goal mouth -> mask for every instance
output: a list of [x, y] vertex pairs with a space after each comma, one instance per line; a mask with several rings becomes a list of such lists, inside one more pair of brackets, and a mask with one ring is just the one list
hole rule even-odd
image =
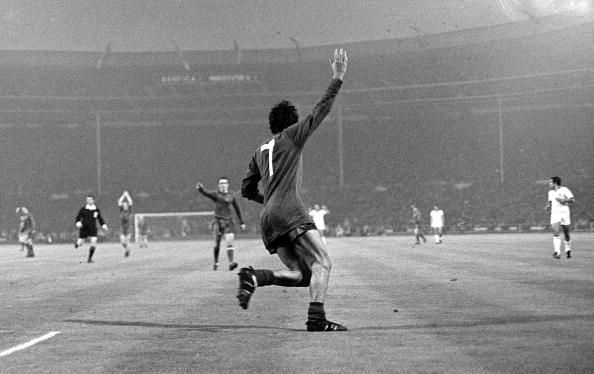
[[[145, 235], [149, 237], [153, 240], [169, 240], [173, 239], [177, 240], [201, 238], [211, 236], [211, 225], [214, 219], [214, 211], [199, 211], [195, 212], [161, 212], [157, 213], [151, 212], [134, 214], [134, 239], [136, 243], [140, 243], [141, 235]], [[145, 222], [145, 229], [141, 231], [141, 220]]]

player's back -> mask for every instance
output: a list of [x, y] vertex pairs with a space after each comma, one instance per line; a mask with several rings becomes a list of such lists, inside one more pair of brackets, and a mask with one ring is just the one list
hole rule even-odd
[[292, 140], [289, 128], [274, 136], [260, 146], [256, 151], [250, 163], [250, 173], [258, 173], [263, 192], [263, 207], [260, 217], [260, 221], [264, 240], [267, 246], [274, 239], [306, 222], [313, 222], [304, 207], [298, 192], [301, 184], [300, 159], [302, 146]]
[[260, 171], [265, 205], [271, 205], [282, 204], [290, 201], [296, 199], [300, 173], [299, 174], [301, 148], [296, 146], [287, 135], [286, 131], [283, 131], [262, 144], [256, 152], [254, 158]]
[[[246, 198], [264, 203], [260, 218], [263, 237], [266, 243], [304, 223], [313, 223], [300, 198], [298, 192], [301, 182], [301, 167], [300, 158], [302, 150], [309, 136], [316, 130], [328, 113], [340, 88], [342, 81], [338, 79], [333, 79], [326, 92], [310, 114], [303, 119], [289, 126], [265, 141], [257, 148], [250, 162], [246, 175], [242, 183], [242, 195]], [[263, 190], [261, 194], [258, 187], [259, 181]]]
[[[333, 79], [325, 93], [311, 112], [303, 119], [289, 126], [266, 141], [256, 150], [253, 160], [257, 165], [262, 182], [265, 205], [278, 203], [282, 201], [289, 202], [298, 198], [297, 191], [301, 184], [300, 161], [301, 152], [307, 140], [318, 127], [329, 112], [342, 83], [341, 80]], [[255, 171], [250, 166], [251, 172]]]

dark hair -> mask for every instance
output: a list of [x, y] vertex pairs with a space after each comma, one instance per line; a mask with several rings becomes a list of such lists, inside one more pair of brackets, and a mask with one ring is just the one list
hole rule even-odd
[[284, 100], [274, 106], [271, 110], [269, 114], [269, 123], [270, 131], [274, 134], [281, 133], [284, 129], [297, 122], [299, 119], [298, 113], [296, 108], [290, 101]]
[[561, 178], [557, 176], [554, 176], [550, 178], [553, 183], [559, 186], [561, 186]]

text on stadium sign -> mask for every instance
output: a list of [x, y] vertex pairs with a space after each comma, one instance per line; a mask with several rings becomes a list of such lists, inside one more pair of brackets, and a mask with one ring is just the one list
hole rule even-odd
[[188, 74], [184, 75], [170, 75], [162, 76], [161, 79], [161, 83], [164, 84], [193, 84], [197, 83], [200, 79], [200, 77], [196, 75], [192, 74]]
[[218, 74], [216, 75], [210, 75], [208, 79], [209, 82], [220, 82], [224, 83], [231, 82], [231, 83], [236, 82], [254, 82], [258, 81], [257, 75], [247, 74]]
[[172, 74], [161, 76], [160, 84], [172, 85], [183, 84], [218, 83], [250, 83], [259, 82], [257, 75], [253, 74], [215, 74], [209, 75], [205, 81], [200, 75], [194, 74]]

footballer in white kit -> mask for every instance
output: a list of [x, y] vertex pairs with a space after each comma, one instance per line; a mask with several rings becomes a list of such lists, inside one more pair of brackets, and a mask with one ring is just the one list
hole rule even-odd
[[436, 244], [441, 244], [443, 241], [444, 214], [443, 210], [436, 204], [433, 209], [430, 213], [431, 228], [434, 238]]
[[566, 257], [571, 259], [570, 224], [571, 224], [569, 204], [574, 203], [575, 199], [573, 194], [567, 187], [561, 186], [561, 178], [557, 176], [549, 178], [549, 187], [551, 188], [548, 192], [548, 202], [546, 208], [550, 210], [550, 223], [553, 230], [553, 240], [554, 250], [553, 257], [559, 260], [560, 256], [561, 244], [560, 231], [562, 230], [564, 234], [565, 249]]
[[314, 209], [310, 210], [309, 214], [312, 218], [314, 222], [316, 227], [321, 234], [323, 240], [326, 244], [326, 239], [325, 232], [326, 234], [325, 216], [330, 212], [324, 204], [321, 208], [318, 204], [314, 204]]

